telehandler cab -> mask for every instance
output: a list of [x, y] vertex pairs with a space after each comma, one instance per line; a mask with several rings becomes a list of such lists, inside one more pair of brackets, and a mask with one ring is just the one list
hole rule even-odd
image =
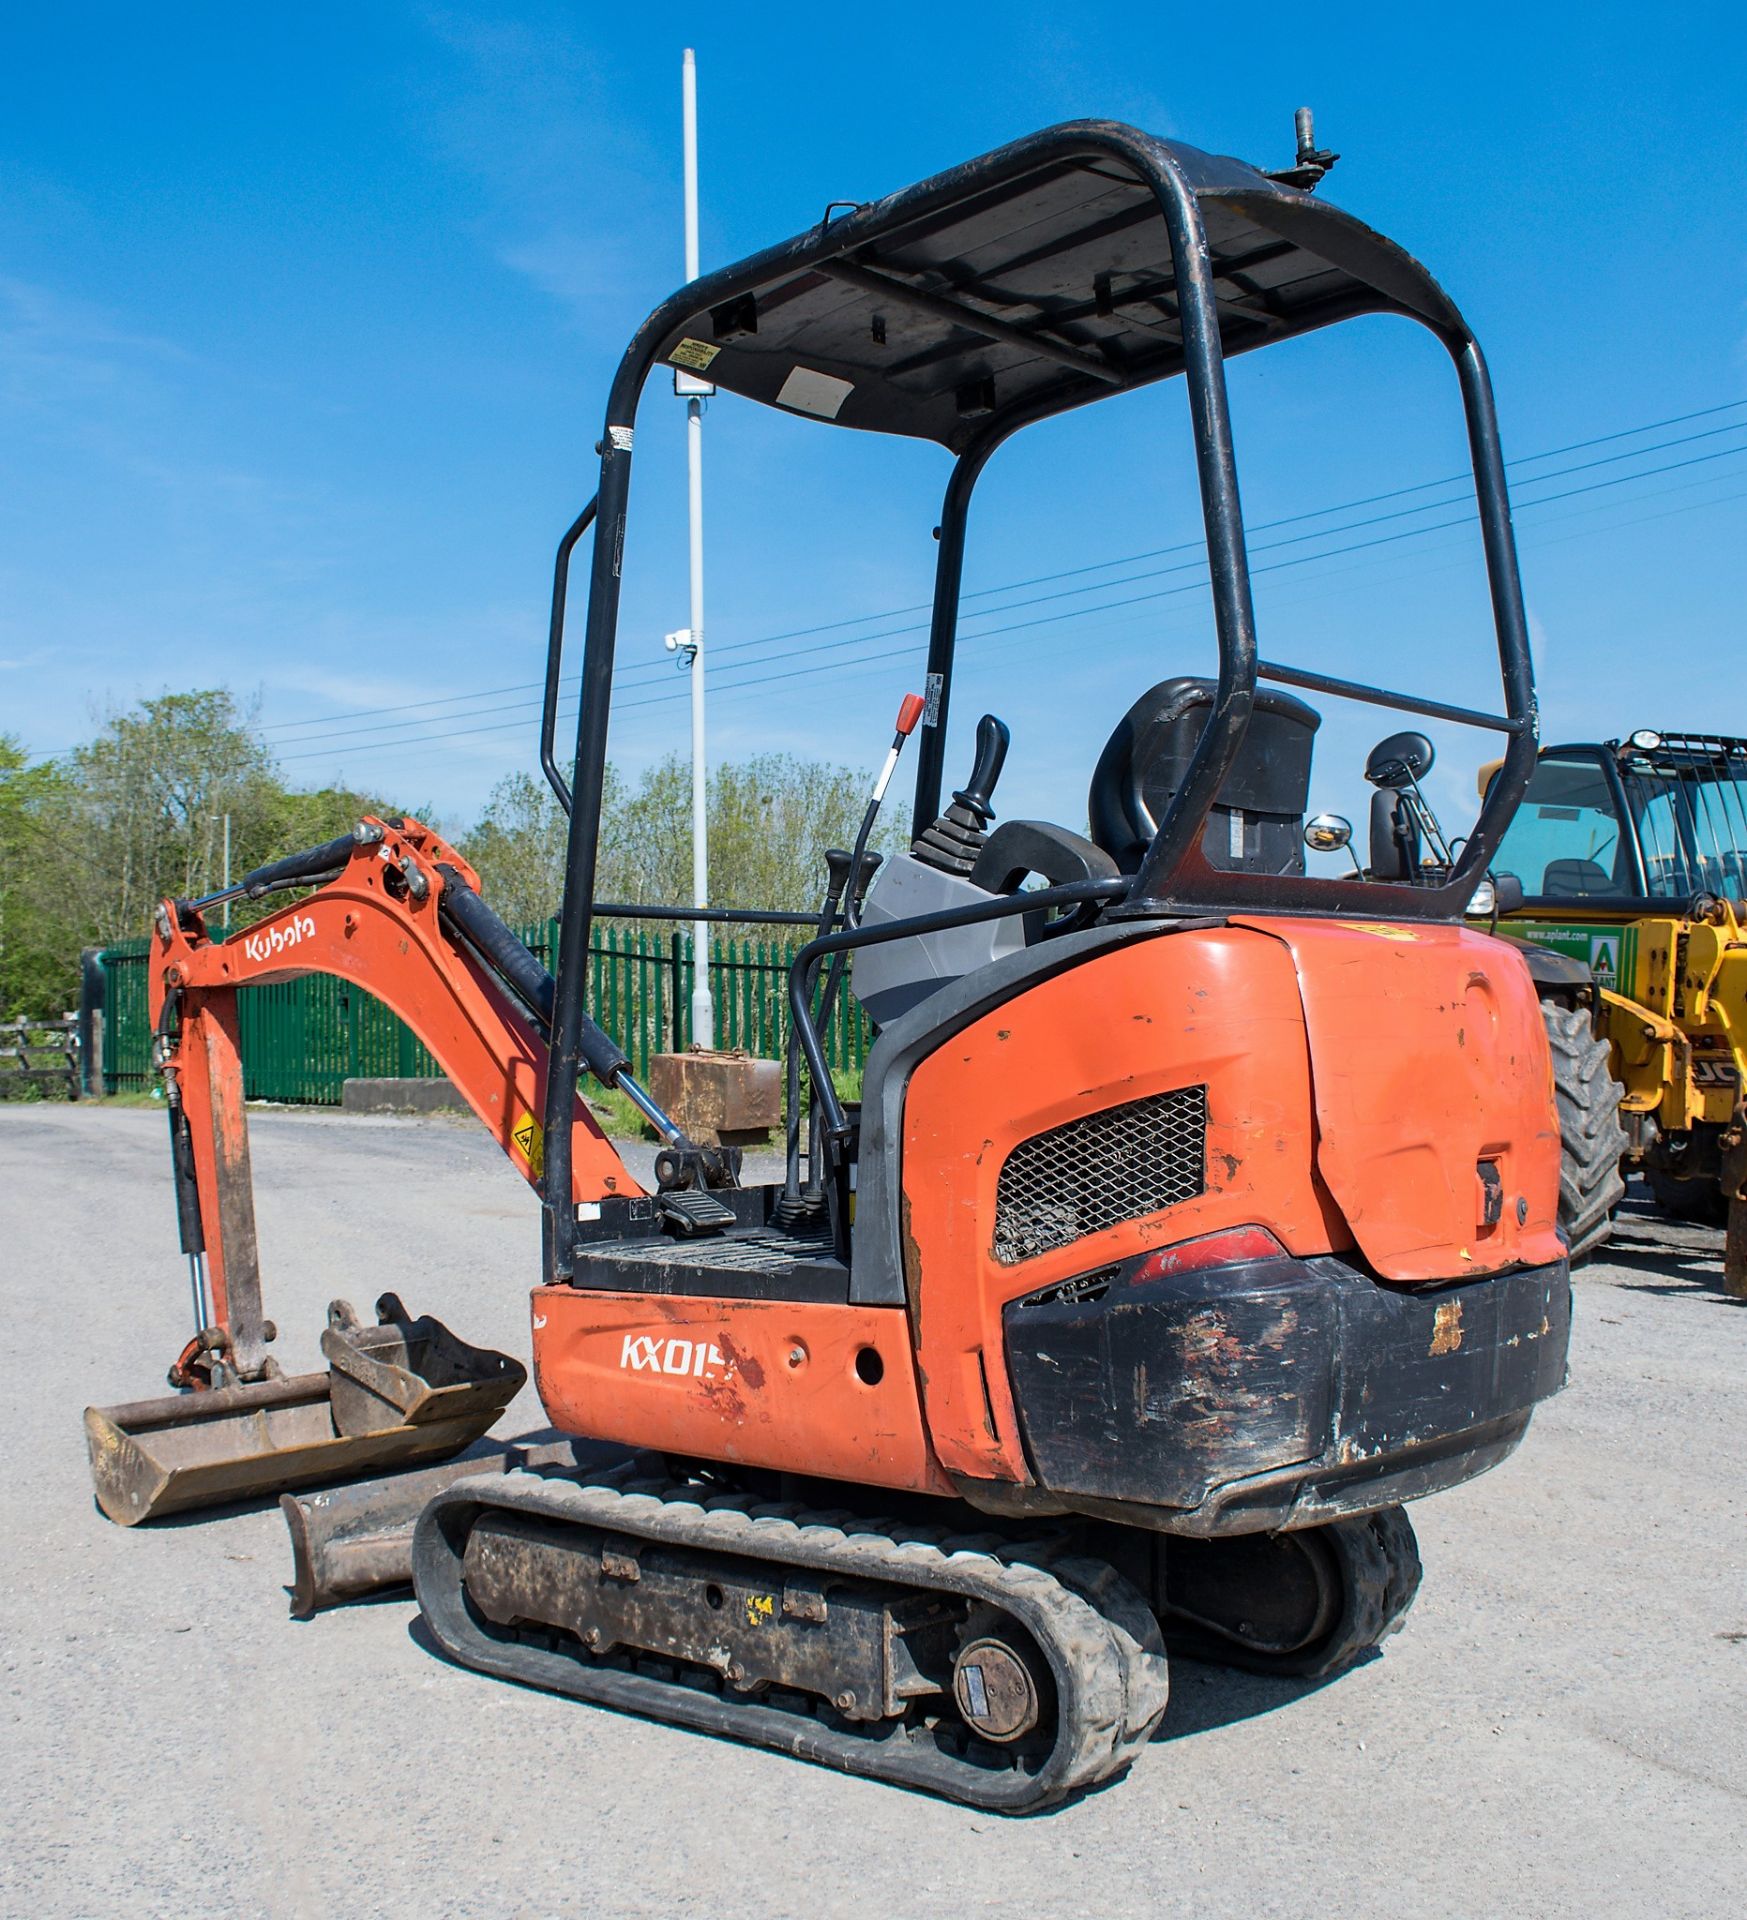
[[[629, 1466], [598, 1476], [518, 1465], [445, 1484], [419, 1514], [410, 1565], [426, 1626], [452, 1659], [485, 1672], [1010, 1812], [1040, 1808], [1126, 1769], [1166, 1710], [1166, 1644], [1282, 1674], [1332, 1674], [1399, 1626], [1420, 1578], [1404, 1501], [1462, 1482], [1507, 1456], [1564, 1376], [1570, 1302], [1547, 1041], [1522, 952], [1462, 923], [1535, 765], [1536, 706], [1492, 396], [1480, 349], [1452, 301], [1399, 247], [1311, 195], [1327, 164], [1302, 115], [1297, 165], [1276, 175], [1106, 120], [1052, 126], [680, 288], [638, 328], [612, 382], [599, 443], [599, 491], [559, 549], [541, 760], [571, 818], [556, 981], [518, 947], [455, 852], [417, 822], [383, 820], [285, 867], [287, 880], [334, 874], [240, 941], [212, 942], [198, 906], [167, 905], [156, 986], [169, 1072], [190, 1078], [243, 984], [329, 970], [370, 989], [411, 1023], [542, 1198], [543, 1268], [532, 1297], [533, 1372], [555, 1425], [638, 1450]], [[879, 867], [844, 857], [788, 988], [813, 1119], [779, 1183], [742, 1185], [735, 1155], [695, 1148], [640, 1091], [584, 1001], [638, 395], [661, 367], [822, 424], [929, 439], [950, 452], [923, 701], [906, 701], [895, 749], [922, 706], [911, 849]], [[942, 800], [967, 510], [988, 458], [1023, 425], [1180, 375], [1191, 410], [1220, 670], [1209, 680], [1155, 666], [1089, 775], [1089, 836], [1046, 821], [991, 823], [1006, 728], [986, 717], [971, 779]], [[1419, 321], [1449, 350], [1467, 423], [1502, 682], [1502, 711], [1465, 709], [1258, 658], [1224, 359], [1373, 312]], [[1448, 875], [1415, 888], [1307, 874], [1301, 839], [1316, 712], [1283, 686], [1471, 724], [1503, 738], [1505, 760]], [[593, 525], [573, 792], [558, 772], [554, 728], [569, 555]], [[858, 1109], [839, 1101], [821, 1051], [818, 1011], [832, 992], [855, 991], [880, 1025]], [[577, 1098], [584, 1069], [638, 1099], [666, 1141], [646, 1192]], [[204, 1108], [191, 1145], [207, 1246], [241, 1217]]]

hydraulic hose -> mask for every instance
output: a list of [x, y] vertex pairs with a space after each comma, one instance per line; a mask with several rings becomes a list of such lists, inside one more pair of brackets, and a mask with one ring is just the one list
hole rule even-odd
[[[451, 864], [440, 863], [437, 870], [444, 883], [439, 913], [529, 1010], [544, 1035], [549, 1035], [555, 991], [554, 979], [517, 936]], [[581, 1054], [591, 1074], [611, 1088], [628, 1079], [629, 1056], [585, 1013], [582, 1020]]]

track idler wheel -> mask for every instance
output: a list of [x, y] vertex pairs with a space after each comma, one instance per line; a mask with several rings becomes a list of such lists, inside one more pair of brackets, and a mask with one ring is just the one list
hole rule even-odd
[[1323, 1680], [1343, 1671], [1401, 1627], [1419, 1589], [1422, 1569], [1412, 1525], [1399, 1505], [1375, 1513], [1284, 1533], [1207, 1541], [1171, 1540], [1166, 1553], [1166, 1606], [1160, 1617], [1171, 1653], [1273, 1675]]
[[959, 1631], [959, 1646], [952, 1672], [952, 1697], [961, 1717], [976, 1736], [1000, 1746], [1015, 1744], [1053, 1720], [1055, 1703], [1047, 1665], [1025, 1635], [991, 1609], [977, 1608]]

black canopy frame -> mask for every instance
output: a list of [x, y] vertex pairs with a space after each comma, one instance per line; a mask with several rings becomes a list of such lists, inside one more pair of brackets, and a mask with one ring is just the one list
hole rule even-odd
[[[849, 427], [934, 439], [957, 455], [943, 503], [927, 664], [931, 708], [918, 753], [914, 819], [925, 822], [939, 811], [969, 502], [991, 454], [1020, 428], [1088, 401], [1182, 373], [1187, 386], [1220, 666], [1204, 729], [1185, 776], [1125, 894], [1104, 911], [1125, 916], [1255, 910], [1451, 921], [1462, 914], [1520, 800], [1535, 763], [1538, 715], [1494, 401], [1481, 349], [1457, 309], [1425, 269], [1395, 244], [1322, 200], [1245, 165], [1114, 122], [1083, 120], [1046, 129], [808, 231], [679, 289], [648, 316], [625, 350], [608, 395], [596, 496], [567, 533], [557, 562], [541, 761], [570, 818], [545, 1116], [546, 1263], [554, 1279], [571, 1272], [571, 1153], [636, 408], [656, 365], [680, 366], [732, 392]], [[1466, 421], [1504, 696], [1502, 715], [1457, 707], [1259, 659], [1223, 361], [1227, 356], [1367, 313], [1399, 313], [1431, 329], [1453, 358]], [[1203, 824], [1240, 750], [1261, 677], [1505, 733], [1506, 755], [1457, 862], [1441, 886], [1215, 871], [1200, 856]], [[572, 796], [552, 755], [566, 581], [572, 547], [594, 526]]]

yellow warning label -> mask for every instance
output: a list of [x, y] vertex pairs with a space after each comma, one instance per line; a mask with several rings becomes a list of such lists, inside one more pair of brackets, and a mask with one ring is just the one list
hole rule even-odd
[[543, 1131], [531, 1114], [524, 1114], [512, 1130], [512, 1140], [525, 1158], [534, 1177], [539, 1178], [543, 1171]]
[[1416, 931], [1396, 924], [1369, 922], [1351, 922], [1353, 929], [1386, 940], [1405, 943], [1417, 942], [1420, 936]]
[[706, 370], [721, 351], [719, 346], [686, 336], [673, 348], [668, 356], [670, 363], [699, 372]]
[[775, 1611], [775, 1599], [773, 1594], [751, 1593], [746, 1598], [746, 1614], [748, 1626], [755, 1627], [773, 1620]]

